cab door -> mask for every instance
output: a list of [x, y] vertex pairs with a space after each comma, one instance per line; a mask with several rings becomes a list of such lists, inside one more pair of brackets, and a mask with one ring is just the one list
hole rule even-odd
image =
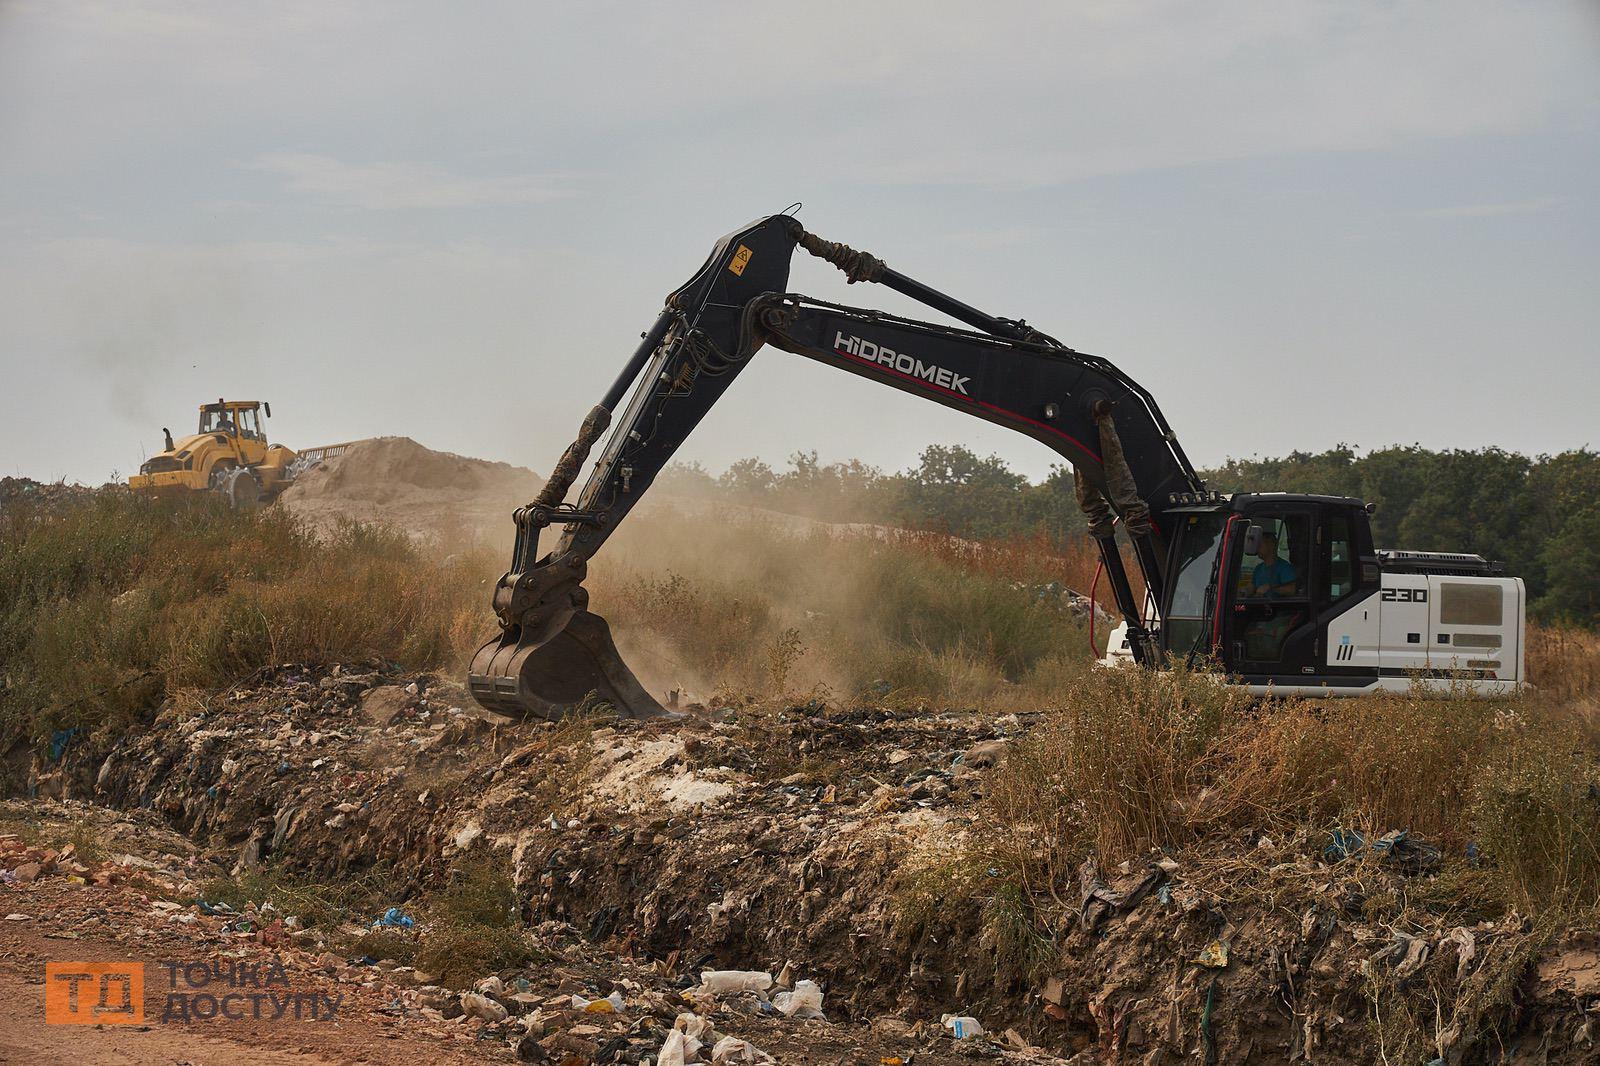
[[257, 465], [263, 461], [266, 450], [264, 436], [258, 423], [258, 411], [253, 408], [240, 408], [233, 411], [236, 428], [234, 444], [242, 463], [246, 465]]
[[1238, 555], [1230, 575], [1230, 664], [1234, 671], [1250, 679], [1298, 680], [1317, 666], [1315, 613], [1312, 599], [1313, 513], [1308, 507], [1279, 505], [1254, 507], [1247, 515], [1248, 526], [1261, 531], [1239, 539]]

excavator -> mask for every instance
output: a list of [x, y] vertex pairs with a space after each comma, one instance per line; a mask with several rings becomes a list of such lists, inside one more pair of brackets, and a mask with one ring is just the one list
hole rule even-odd
[[[701, 269], [675, 291], [532, 502], [516, 511], [512, 563], [492, 594], [501, 634], [478, 650], [469, 668], [469, 690], [484, 708], [511, 715], [558, 719], [578, 707], [608, 704], [626, 718], [667, 714], [621, 659], [604, 618], [588, 610], [587, 563], [629, 513], [697, 424], [764, 345], [802, 356], [1014, 430], [1065, 456], [1121, 620], [1102, 663], [1158, 669], [1185, 662], [1258, 693], [1346, 696], [1413, 687], [1490, 694], [1511, 691], [1524, 681], [1524, 582], [1476, 554], [1380, 550], [1373, 544], [1369, 507], [1355, 498], [1287, 493], [1220, 493], [1200, 479], [1150, 392], [1105, 358], [1073, 350], [1024, 321], [992, 316], [894, 270], [874, 255], [815, 236], [788, 212], [760, 219], [719, 239]], [[880, 284], [963, 324], [963, 329], [787, 292], [791, 259], [797, 248], [840, 269], [851, 284]], [[612, 429], [576, 502], [565, 501], [597, 442]], [[1116, 531], [1120, 525], [1143, 586], [1137, 596]], [[541, 533], [560, 526], [559, 540], [541, 555]]]

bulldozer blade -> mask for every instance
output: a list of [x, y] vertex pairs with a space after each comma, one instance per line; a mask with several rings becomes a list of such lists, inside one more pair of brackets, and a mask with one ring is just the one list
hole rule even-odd
[[476, 653], [469, 669], [469, 689], [478, 703], [487, 709], [516, 717], [535, 717], [556, 721], [578, 708], [601, 702], [612, 706], [624, 718], [647, 718], [671, 715], [646, 690], [622, 660], [604, 618], [586, 610], [578, 610], [564, 628], [546, 640], [525, 643], [505, 637], [486, 644]]

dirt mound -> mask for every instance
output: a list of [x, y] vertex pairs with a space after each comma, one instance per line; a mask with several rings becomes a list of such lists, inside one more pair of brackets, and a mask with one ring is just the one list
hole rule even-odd
[[381, 523], [399, 527], [417, 536], [481, 535], [497, 531], [509, 535], [511, 511], [528, 501], [545, 482], [532, 471], [517, 466], [434, 451], [407, 437], [384, 437], [356, 443], [345, 452], [301, 476], [280, 498], [284, 506], [314, 525], [328, 527], [342, 520]]

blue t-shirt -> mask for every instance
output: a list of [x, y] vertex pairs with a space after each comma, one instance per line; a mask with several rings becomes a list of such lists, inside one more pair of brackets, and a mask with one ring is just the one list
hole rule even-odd
[[[1256, 564], [1252, 574], [1252, 583], [1257, 590], [1293, 583], [1296, 579], [1294, 567], [1284, 559], [1279, 558], [1270, 564], [1263, 562]], [[1269, 596], [1276, 594], [1270, 591], [1265, 594]]]

